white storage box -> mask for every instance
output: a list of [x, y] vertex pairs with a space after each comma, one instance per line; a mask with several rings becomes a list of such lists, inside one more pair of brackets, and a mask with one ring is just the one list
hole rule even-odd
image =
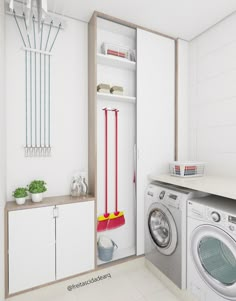
[[174, 176], [183, 177], [194, 177], [203, 176], [204, 174], [205, 164], [202, 162], [182, 162], [176, 161], [172, 163], [170, 163], [170, 174]]

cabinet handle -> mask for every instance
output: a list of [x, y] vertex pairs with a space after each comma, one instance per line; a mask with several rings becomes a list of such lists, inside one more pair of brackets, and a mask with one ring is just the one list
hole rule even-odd
[[54, 209], [53, 207], [53, 218], [58, 218], [59, 216], [59, 208], [55, 207]]

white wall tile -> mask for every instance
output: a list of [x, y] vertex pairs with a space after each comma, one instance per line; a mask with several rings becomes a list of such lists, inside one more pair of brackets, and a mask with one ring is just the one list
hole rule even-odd
[[189, 88], [188, 90], [189, 84], [189, 43], [185, 41], [179, 39], [178, 42], [178, 160], [184, 161], [188, 160], [188, 142], [189, 130], [188, 126], [189, 120], [189, 113], [188, 115], [189, 107]]
[[214, 26], [209, 30], [197, 38], [201, 46], [199, 49], [199, 55], [200, 57], [204, 56], [217, 49], [232, 42], [232, 41], [236, 39], [236, 15], [235, 13], [229, 17], [222, 22], [221, 22]]
[[189, 58], [190, 72], [190, 94], [189, 117], [189, 126], [190, 130], [189, 137], [189, 148], [190, 158], [207, 162], [207, 173], [212, 174], [226, 176], [236, 176], [236, 141], [235, 137], [236, 127], [236, 33], [236, 14], [234, 14], [194, 40], [190, 44], [190, 53]]

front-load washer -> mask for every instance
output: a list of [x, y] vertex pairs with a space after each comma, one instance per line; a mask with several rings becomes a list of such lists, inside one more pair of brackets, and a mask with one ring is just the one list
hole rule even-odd
[[180, 288], [186, 288], [186, 214], [187, 200], [193, 197], [200, 197], [202, 193], [176, 187], [172, 185], [165, 185], [154, 182], [147, 186], [145, 197], [145, 257]]
[[209, 196], [199, 199], [193, 199], [188, 201], [187, 216], [187, 289], [201, 301], [215, 301], [236, 300], [236, 201], [216, 196]]

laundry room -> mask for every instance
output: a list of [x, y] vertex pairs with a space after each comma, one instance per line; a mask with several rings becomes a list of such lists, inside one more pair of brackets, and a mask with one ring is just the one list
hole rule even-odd
[[130, 1], [20, 0], [2, 0], [0, 6], [0, 224], [0, 301], [90, 301], [94, 300], [155, 301], [221, 301], [236, 300], [236, 142], [234, 138], [236, 129], [236, 0], [165, 0]]

